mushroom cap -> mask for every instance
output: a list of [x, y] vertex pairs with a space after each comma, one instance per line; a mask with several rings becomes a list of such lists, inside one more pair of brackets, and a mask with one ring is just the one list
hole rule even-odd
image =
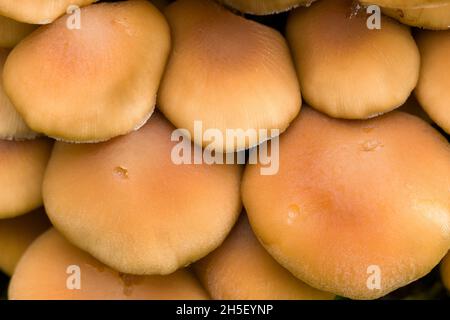
[[450, 251], [444, 258], [441, 263], [440, 268], [441, 278], [444, 285], [447, 289], [448, 290], [450, 291]]
[[9, 53], [9, 50], [5, 49], [0, 49], [0, 139], [13, 140], [17, 140], [32, 139], [36, 137], [37, 133], [33, 132], [25, 123], [23, 119], [12, 104], [10, 100], [6, 94], [3, 89], [3, 80], [1, 76], [3, 71], [3, 67]]
[[[241, 188], [244, 202], [253, 230], [264, 246], [276, 260], [300, 279], [313, 287], [350, 298], [365, 299], [380, 297], [425, 275], [438, 263], [450, 247], [450, 147], [447, 141], [428, 124], [415, 116], [400, 112], [394, 112], [366, 121], [354, 121], [333, 119], [306, 107], [285, 134], [280, 137], [279, 154], [280, 169], [277, 175], [263, 176], [259, 174], [259, 165], [250, 165], [246, 167]], [[381, 276], [381, 287], [377, 288], [377, 275]]]
[[37, 210], [15, 218], [7, 219], [0, 219], [0, 270], [11, 276], [19, 260], [25, 251], [35, 238], [39, 236], [43, 232], [50, 227], [49, 221], [43, 209], [37, 209]]
[[209, 145], [220, 151], [232, 152], [256, 145], [266, 138], [258, 137], [256, 141], [239, 141], [235, 143], [220, 143], [216, 141], [199, 141], [199, 135], [194, 135], [194, 121], [202, 121], [204, 132], [209, 129], [219, 129], [225, 137], [226, 129], [258, 130], [263, 129], [284, 131], [301, 109], [301, 96], [297, 78], [287, 45], [280, 33], [273, 29], [233, 14], [213, 1], [199, 0], [180, 0], [166, 7], [165, 12], [172, 29], [173, 43], [173, 50], [162, 81], [158, 97], [158, 107], [176, 127], [188, 129], [197, 144], [205, 146]]
[[0, 190], [0, 219], [16, 217], [31, 211], [42, 205], [42, 197], [41, 192], [44, 173], [51, 152], [52, 144], [50, 140], [46, 139], [37, 139], [26, 141], [10, 141], [0, 140]]
[[421, 66], [419, 82], [415, 91], [416, 96], [420, 104], [432, 119], [446, 132], [450, 134], [450, 58], [450, 30], [445, 31], [420, 31], [416, 38], [421, 54]]
[[336, 296], [330, 293], [323, 292], [309, 286], [296, 278], [273, 259], [265, 250], [254, 235], [246, 216], [242, 215], [233, 230], [223, 244], [217, 249], [206, 257], [194, 264], [194, 268], [203, 285], [209, 292], [213, 299], [238, 300], [246, 299], [253, 300], [301, 300], [332, 299]]
[[448, 0], [359, 0], [362, 4], [373, 5], [371, 4], [377, 5], [382, 7], [393, 8], [408, 8], [427, 7], [431, 7], [443, 4], [448, 3]]
[[[8, 295], [11, 300], [101, 300], [106, 299], [110, 300], [145, 299], [159, 300], [172, 299], [208, 299], [208, 295], [195, 278], [193, 274], [184, 269], [167, 276], [134, 276], [120, 273], [105, 266], [86, 253], [67, 242], [56, 230], [52, 228], [39, 237], [27, 250], [20, 261], [11, 280]], [[71, 289], [67, 287], [68, 278], [76, 273], [67, 268], [76, 265], [79, 269], [81, 289]]]
[[66, 13], [66, 12], [71, 5], [82, 6], [88, 5], [99, 0], [22, 0], [18, 1], [4, 0], [0, 0], [0, 15], [6, 16], [15, 20], [31, 24], [47, 24], [52, 22], [60, 16]]
[[29, 34], [36, 29], [36, 25], [29, 24], [18, 22], [6, 17], [0, 16], [0, 48], [11, 48], [13, 47]]
[[267, 15], [287, 11], [300, 5], [310, 5], [314, 0], [218, 0], [221, 2], [239, 11], [250, 14], [259, 15]]
[[420, 55], [408, 28], [389, 18], [382, 16], [381, 30], [370, 30], [367, 26], [367, 17], [364, 10], [352, 16], [352, 0], [325, 0], [314, 3], [308, 8], [298, 8], [291, 13], [287, 25], [287, 38], [292, 50], [298, 73], [304, 99], [310, 105], [316, 109], [334, 117], [352, 119], [365, 119], [390, 111], [404, 103], [416, 85], [419, 74]]
[[43, 194], [46, 210], [55, 227], [73, 243], [115, 270], [132, 274], [168, 274], [201, 258], [218, 247], [232, 228], [241, 210], [239, 188], [242, 169], [239, 165], [175, 164], [171, 159], [171, 151], [177, 143], [171, 141], [171, 135], [174, 129], [161, 115], [155, 114], [146, 125], [136, 132], [99, 144], [78, 144], [56, 143], [44, 180]]
[[419, 27], [427, 29], [436, 30], [445, 30], [450, 28], [450, 3], [437, 6], [420, 8], [383, 8], [383, 13], [405, 24], [412, 26]]
[[170, 33], [169, 28], [162, 14], [152, 5], [146, 1], [135, 0], [123, 2], [95, 4], [81, 9], [81, 29], [70, 30], [66, 25], [67, 17], [62, 17], [50, 25], [40, 27], [11, 51], [4, 68], [4, 88], [13, 103], [28, 125], [36, 131], [61, 140], [80, 142], [98, 142], [133, 131], [143, 125], [153, 112], [156, 99], [156, 94], [170, 48]]

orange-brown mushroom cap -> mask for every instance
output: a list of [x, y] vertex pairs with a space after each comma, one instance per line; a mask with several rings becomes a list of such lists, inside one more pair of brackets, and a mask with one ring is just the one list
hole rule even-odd
[[55, 227], [73, 243], [109, 266], [122, 272], [134, 274], [168, 274], [203, 257], [219, 246], [231, 229], [239, 214], [241, 207], [239, 188], [242, 168], [237, 165], [175, 164], [171, 154], [178, 143], [171, 141], [172, 125], [159, 114], [155, 114], [146, 125], [136, 132], [99, 144], [78, 144], [56, 143], [44, 180], [43, 193], [46, 210]]
[[425, 275], [438, 263], [450, 247], [450, 147], [447, 141], [428, 124], [415, 116], [396, 111], [368, 121], [354, 121], [333, 119], [306, 107], [285, 134], [280, 137], [279, 155], [280, 169], [277, 175], [263, 176], [259, 174], [259, 165], [248, 165], [245, 170], [242, 186], [243, 201], [253, 230], [264, 246], [275, 259], [300, 279], [316, 288], [350, 298], [363, 299], [380, 297]]
[[10, 218], [24, 214], [33, 210], [42, 205], [42, 184], [45, 170], [52, 148], [52, 142], [46, 138], [26, 141], [10, 141], [0, 140], [0, 190], [0, 219], [6, 218]]
[[381, 29], [369, 29], [367, 25], [368, 16], [364, 10], [354, 13], [351, 0], [323, 0], [312, 4], [310, 8], [299, 8], [293, 11], [288, 19], [286, 33], [295, 61], [304, 99], [310, 106], [333, 117], [351, 119], [366, 119], [392, 110], [403, 104], [416, 86], [419, 74], [420, 56], [416, 45], [408, 27], [404, 26], [392, 19], [384, 16], [381, 17]]
[[444, 258], [441, 262], [440, 268], [441, 278], [444, 285], [449, 292], [450, 290], [450, 251]]
[[389, 16], [394, 18], [403, 23], [411, 26], [420, 27], [425, 29], [438, 30], [445, 30], [450, 28], [450, 2], [445, 4], [439, 5], [431, 7], [419, 8], [383, 8], [383, 13]]
[[27, 214], [15, 218], [7, 219], [0, 219], [0, 270], [10, 276], [12, 275], [19, 260], [30, 244], [43, 232], [50, 227], [49, 221], [43, 209], [41, 208]]
[[[260, 136], [254, 141], [236, 142], [200, 141], [200, 137], [209, 129], [218, 129], [226, 137], [226, 130], [255, 130], [266, 129], [272, 135], [272, 128], [283, 132], [299, 112], [301, 105], [301, 98], [299, 84], [286, 42], [276, 30], [233, 14], [213, 1], [201, 0], [179, 0], [167, 7], [165, 12], [172, 29], [173, 43], [173, 50], [164, 75], [158, 97], [158, 107], [177, 128], [184, 128], [188, 130], [196, 143], [205, 146], [212, 146], [219, 151], [233, 152], [251, 147], [268, 138]], [[200, 135], [196, 134], [195, 121], [200, 121], [203, 129]]]
[[221, 2], [229, 6], [242, 12], [251, 14], [260, 15], [265, 15], [283, 12], [283, 11], [287, 11], [300, 5], [310, 5], [314, 0], [218, 0]]
[[52, 22], [60, 16], [66, 13], [70, 6], [77, 6], [79, 7], [88, 5], [99, 0], [21, 0], [17, 1], [5, 0], [0, 0], [0, 14], [18, 21], [33, 24], [47, 24]]
[[101, 3], [82, 8], [80, 14], [81, 18], [79, 28], [67, 26], [67, 16], [62, 17], [50, 25], [40, 27], [11, 51], [4, 68], [4, 88], [16, 108], [30, 127], [36, 131], [61, 140], [80, 142], [97, 142], [130, 132], [142, 126], [154, 110], [157, 90], [170, 49], [170, 33], [169, 28], [162, 14], [149, 2], [141, 0], [134, 0], [114, 3]]
[[194, 264], [194, 268], [202, 283], [214, 299], [239, 300], [245, 299], [256, 300], [271, 300], [275, 299], [288, 300], [301, 300], [334, 299], [333, 294], [320, 291], [309, 286], [296, 278], [273, 259], [258, 242], [251, 229], [246, 216], [242, 215], [238, 222], [228, 237], [220, 247], [206, 257]]
[[450, 30], [445, 31], [421, 31], [417, 36], [417, 41], [421, 55], [421, 66], [419, 82], [415, 91], [416, 96], [419, 102], [431, 118], [444, 130], [450, 134], [450, 58]]
[[[106, 299], [111, 300], [144, 299], [149, 300], [208, 299], [208, 295], [191, 273], [186, 270], [180, 270], [168, 276], [134, 276], [120, 273], [105, 266], [86, 253], [67, 242], [55, 229], [50, 229], [36, 240], [29, 248], [21, 259], [11, 280], [8, 295], [11, 300], [101, 300]], [[79, 276], [79, 282], [77, 282], [76, 276]]]
[[13, 47], [34, 30], [38, 27], [35, 25], [18, 22], [6, 17], [0, 16], [0, 48], [11, 48]]

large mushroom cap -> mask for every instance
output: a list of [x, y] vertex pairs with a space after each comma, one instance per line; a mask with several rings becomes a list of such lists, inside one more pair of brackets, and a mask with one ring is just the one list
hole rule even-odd
[[421, 8], [383, 8], [383, 13], [389, 16], [394, 18], [403, 23], [412, 26], [419, 27], [427, 29], [436, 30], [444, 30], [450, 28], [450, 3], [448, 3], [437, 6]]
[[416, 85], [419, 74], [420, 55], [408, 28], [389, 18], [382, 16], [381, 21], [381, 29], [368, 29], [367, 24], [367, 16], [364, 10], [352, 14], [352, 0], [324, 0], [314, 3], [308, 8], [298, 8], [289, 17], [287, 27], [287, 37], [293, 53], [304, 98], [309, 105], [333, 117], [353, 119], [365, 119], [391, 110], [403, 104]]
[[14, 47], [18, 43], [26, 36], [34, 30], [37, 29], [35, 25], [18, 22], [6, 17], [0, 16], [0, 48], [10, 48]]
[[450, 53], [450, 30], [447, 31], [421, 31], [417, 36], [417, 41], [420, 51], [422, 60], [421, 63], [421, 71], [419, 81], [415, 93], [421, 105], [432, 119], [443, 129], [450, 134]]
[[43, 209], [39, 209], [32, 212], [15, 218], [7, 219], [0, 219], [0, 270], [11, 276], [19, 260], [32, 241], [48, 228], [50, 227], [49, 221]]
[[43, 195], [47, 212], [55, 227], [72, 242], [109, 266], [122, 272], [134, 274], [167, 274], [203, 257], [219, 246], [233, 226], [241, 209], [239, 190], [241, 169], [238, 165], [174, 164], [171, 154], [176, 143], [171, 141], [171, 135], [174, 129], [161, 115], [155, 114], [143, 128], [126, 136], [116, 138], [108, 142], [97, 144], [76, 144], [56, 143], [44, 180]]
[[62, 17], [50, 25], [41, 27], [21, 42], [10, 54], [4, 67], [4, 88], [11, 100], [28, 125], [36, 131], [62, 140], [82, 142], [93, 142], [105, 140], [115, 136], [127, 133], [142, 126], [154, 110], [156, 94], [170, 48], [170, 39], [169, 28], [162, 14], [149, 2], [136, 0], [116, 3], [104, 3], [81, 8], [81, 29], [71, 29], [67, 27], [67, 17]]
[[60, 16], [66, 13], [70, 6], [76, 5], [77, 6], [83, 6], [88, 5], [99, 0], [21, 0], [17, 1], [11, 0], [0, 0], [0, 14], [18, 21], [33, 24], [46, 24], [50, 23]]
[[52, 144], [48, 139], [38, 139], [26, 141], [10, 141], [0, 140], [0, 219], [6, 218], [10, 218], [24, 214], [38, 208], [42, 203], [42, 197], [41, 193], [44, 174], [45, 169], [51, 152]]
[[425, 275], [438, 263], [450, 247], [450, 147], [447, 141], [425, 122], [416, 117], [396, 111], [368, 121], [353, 121], [333, 119], [310, 109], [306, 108], [280, 139], [280, 169], [277, 175], [260, 176], [259, 165], [247, 165], [242, 186], [243, 201], [253, 229], [264, 246], [276, 260], [302, 280], [316, 288], [351, 298], [363, 299], [380, 297]]
[[432, 7], [438, 5], [448, 3], [448, 0], [358, 0], [364, 4], [370, 5], [374, 4], [382, 7], [393, 8], [407, 8], [428, 7]]
[[[68, 242], [54, 229], [50, 229], [36, 240], [29, 248], [21, 259], [11, 280], [8, 294], [10, 299], [17, 300], [77, 300], [150, 299], [154, 300], [177, 299], [208, 299], [207, 294], [192, 274], [184, 269], [167, 276], [134, 276], [120, 273], [105, 266], [86, 253], [73, 246]], [[80, 276], [80, 289], [72, 287], [77, 284], [76, 275]], [[71, 283], [70, 276], [74, 277]]]
[[260, 15], [265, 15], [277, 13], [289, 10], [300, 5], [310, 5], [314, 0], [218, 0], [221, 2], [229, 6], [242, 12], [251, 14]]
[[441, 275], [442, 281], [447, 290], [450, 291], [450, 251], [444, 258], [441, 263], [440, 268]]
[[197, 144], [210, 145], [220, 151], [232, 152], [253, 146], [266, 139], [260, 137], [255, 141], [249, 141], [233, 143], [199, 140], [194, 131], [194, 122], [201, 121], [204, 131], [217, 128], [226, 137], [226, 129], [235, 130], [240, 129], [244, 130], [277, 129], [284, 131], [300, 110], [301, 104], [300, 91], [297, 78], [287, 45], [281, 34], [270, 28], [233, 14], [212, 1], [202, 0], [180, 0], [166, 7], [166, 15], [171, 26], [174, 46], [159, 92], [158, 107], [176, 127], [188, 129]]
[[247, 217], [243, 215], [223, 244], [212, 253], [195, 264], [194, 268], [202, 283], [211, 295], [213, 299], [240, 300], [244, 299], [257, 300], [289, 299], [296, 300], [333, 299], [333, 294], [320, 291], [309, 286], [296, 278], [273, 259], [258, 242], [251, 229]]

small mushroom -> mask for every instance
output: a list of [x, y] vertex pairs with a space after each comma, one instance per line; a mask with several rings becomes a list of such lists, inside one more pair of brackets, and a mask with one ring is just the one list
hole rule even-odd
[[27, 250], [20, 261], [11, 280], [8, 295], [10, 300], [129, 300], [198, 300], [208, 299], [208, 295], [191, 273], [186, 270], [180, 270], [168, 276], [136, 276], [119, 273], [102, 264], [86, 253], [77, 248], [65, 240], [56, 230], [52, 228], [39, 237]]
[[[256, 139], [240, 139], [236, 142], [228, 141], [209, 141], [201, 138], [208, 129], [218, 129], [225, 138], [227, 130], [260, 131], [267, 130], [269, 137], [274, 136], [272, 129], [285, 130], [301, 109], [301, 98], [299, 85], [288, 47], [283, 37], [275, 30], [260, 24], [235, 15], [212, 1], [202, 0], [180, 0], [166, 7], [165, 12], [172, 29], [173, 43], [174, 47], [160, 89], [158, 99], [158, 107], [176, 127], [188, 129], [197, 145], [209, 146], [220, 152], [233, 152], [251, 147], [268, 138], [259, 135]], [[203, 130], [200, 135], [195, 133], [195, 121], [201, 122]]]
[[33, 24], [48, 24], [52, 22], [60, 16], [66, 13], [69, 8], [74, 5], [79, 7], [88, 5], [99, 0], [22, 0], [18, 1], [4, 0], [0, 0], [0, 15], [11, 18], [18, 21]]
[[441, 5], [429, 7], [421, 8], [383, 8], [383, 13], [403, 23], [411, 26], [420, 27], [425, 29], [438, 30], [444, 30], [450, 28], [450, 3], [446, 3]]
[[57, 142], [48, 165], [43, 186], [43, 194], [46, 210], [54, 226], [75, 245], [88, 252], [102, 262], [118, 271], [133, 274], [168, 274], [205, 256], [221, 244], [237, 219], [241, 208], [239, 189], [242, 168], [238, 165], [178, 164], [171, 155], [178, 143], [170, 140], [175, 128], [159, 114], [155, 114], [144, 127], [133, 133], [99, 144], [72, 144]]
[[18, 44], [19, 42], [29, 34], [36, 29], [36, 25], [29, 24], [18, 22], [6, 17], [0, 16], [0, 48], [11, 48]]
[[41, 208], [34, 211], [18, 217], [9, 219], [0, 219], [0, 270], [10, 276], [12, 275], [19, 260], [30, 244], [43, 232], [51, 226], [44, 210]]
[[42, 195], [41, 195], [44, 173], [52, 148], [52, 142], [46, 138], [26, 141], [10, 141], [0, 140], [0, 208], [0, 219], [16, 217], [31, 211], [42, 205]]
[[296, 278], [273, 259], [259, 243], [252, 231], [245, 213], [240, 219], [224, 243], [217, 249], [206, 257], [194, 264], [194, 268], [199, 278], [214, 299], [237, 300], [279, 300], [322, 300], [335, 298], [333, 294], [320, 291], [309, 286]]
[[33, 129], [60, 140], [76, 142], [99, 142], [135, 130], [144, 124], [154, 110], [157, 90], [170, 49], [170, 33], [169, 28], [162, 14], [151, 3], [141, 0], [133, 0], [114, 3], [101, 3], [82, 8], [81, 15], [80, 28], [68, 28], [66, 16], [60, 18], [50, 25], [41, 27], [16, 46], [9, 55], [4, 68], [4, 88], [12, 102], [27, 124]]
[[333, 117], [351, 119], [366, 119], [392, 110], [402, 105], [407, 99], [416, 85], [419, 75], [420, 56], [416, 45], [408, 27], [402, 25], [390, 18], [381, 16], [381, 29], [368, 29], [367, 24], [367, 16], [364, 10], [352, 12], [352, 0], [324, 0], [312, 4], [310, 8], [299, 8], [293, 11], [288, 19], [287, 28], [287, 38], [292, 50], [298, 73], [304, 99], [310, 106]]
[[421, 55], [421, 68], [419, 81], [415, 93], [418, 100], [421, 105], [431, 118], [445, 131], [450, 134], [450, 58], [450, 30], [445, 31], [420, 31], [416, 38]]
[[279, 153], [281, 166], [278, 174], [270, 176], [260, 176], [260, 165], [247, 165], [242, 182], [242, 197], [253, 230], [265, 248], [278, 262], [300, 279], [315, 288], [354, 299], [367, 299], [378, 298], [427, 274], [438, 264], [450, 247], [450, 201], [449, 192], [450, 170], [450, 146], [446, 139], [428, 124], [417, 117], [401, 112], [393, 112], [367, 121], [354, 121], [334, 119], [305, 107], [301, 114], [280, 138]]
[[449, 292], [450, 292], [450, 251], [444, 258], [441, 262], [440, 268], [441, 278], [444, 285]]
[[303, 5], [309, 6], [314, 0], [218, 0], [221, 2], [235, 9], [245, 13], [257, 15], [266, 15], [278, 13], [282, 12], [287, 11], [298, 6]]

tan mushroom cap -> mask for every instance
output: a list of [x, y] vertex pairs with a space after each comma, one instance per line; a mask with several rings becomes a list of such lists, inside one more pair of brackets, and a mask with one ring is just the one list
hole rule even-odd
[[0, 190], [0, 219], [10, 218], [24, 214], [33, 210], [42, 205], [42, 197], [41, 192], [44, 173], [51, 152], [52, 144], [48, 139], [37, 139], [26, 141], [10, 141], [0, 140]]
[[[10, 283], [9, 292], [9, 299], [16, 300], [115, 300], [140, 299], [144, 300], [187, 299], [208, 299], [207, 293], [191, 273], [185, 270], [180, 270], [168, 276], [134, 276], [120, 273], [105, 266], [86, 253], [67, 242], [55, 229], [50, 229], [36, 240], [25, 253], [19, 263]], [[68, 282], [73, 286], [77, 281], [71, 282], [70, 276], [76, 276], [78, 271], [80, 278], [81, 289], [71, 289], [67, 287]], [[70, 266], [76, 266], [80, 269], [69, 269]]]
[[239, 190], [242, 167], [237, 165], [173, 164], [171, 154], [176, 143], [171, 141], [171, 135], [174, 129], [161, 115], [155, 114], [143, 128], [128, 135], [101, 144], [76, 144], [56, 143], [44, 180], [43, 193], [46, 210], [55, 227], [73, 243], [109, 266], [119, 271], [132, 274], [168, 274], [203, 257], [220, 245], [235, 223], [241, 209]]
[[394, 18], [403, 23], [412, 26], [419, 27], [427, 29], [436, 30], [445, 30], [450, 28], [450, 3], [442, 4], [442, 5], [426, 8], [383, 8], [383, 13], [389, 16]]
[[35, 25], [18, 22], [6, 17], [0, 16], [0, 47], [5, 48], [11, 48], [13, 47], [34, 30], [38, 27]]
[[176, 127], [188, 129], [197, 144], [210, 145], [220, 151], [232, 152], [253, 146], [266, 139], [260, 136], [257, 140], [233, 143], [225, 141], [226, 146], [216, 141], [199, 141], [198, 136], [194, 134], [194, 121], [202, 121], [203, 133], [210, 129], [218, 129], [225, 137], [227, 129], [240, 130], [278, 129], [283, 132], [301, 109], [301, 99], [299, 85], [287, 44], [281, 35], [275, 30], [260, 24], [235, 15], [212, 1], [202, 0], [179, 0], [167, 7], [165, 12], [172, 29], [173, 43], [174, 47], [160, 89], [158, 99], [158, 107]]
[[219, 0], [219, 1], [229, 6], [242, 12], [251, 14], [260, 15], [265, 15], [277, 13], [287, 11], [300, 5], [307, 5], [311, 4], [314, 0]]
[[447, 289], [448, 290], [450, 291], [450, 253], [447, 253], [447, 254], [442, 261], [440, 266], [441, 278], [444, 285]]
[[382, 7], [393, 8], [404, 8], [425, 7], [432, 7], [438, 5], [445, 4], [449, 2], [449, 0], [358, 0], [364, 4], [374, 4]]
[[[380, 297], [425, 275], [438, 263], [450, 247], [450, 147], [447, 141], [425, 122], [414, 116], [400, 112], [394, 112], [366, 121], [354, 121], [333, 119], [306, 107], [285, 134], [280, 137], [280, 169], [277, 175], [263, 176], [259, 174], [259, 165], [246, 166], [242, 186], [243, 201], [253, 229], [264, 246], [275, 259], [300, 279], [316, 288], [350, 298], [365, 299]], [[376, 279], [380, 279], [380, 289]]]
[[251, 229], [247, 217], [243, 214], [228, 237], [222, 245], [212, 253], [195, 264], [194, 268], [202, 283], [214, 299], [237, 300], [300, 300], [333, 299], [335, 295], [312, 288], [296, 278], [273, 259], [260, 244]]
[[352, 119], [365, 119], [390, 111], [404, 103], [416, 85], [419, 74], [420, 55], [408, 28], [389, 18], [382, 16], [381, 21], [382, 29], [372, 30], [367, 27], [367, 17], [364, 10], [352, 16], [352, 0], [324, 0], [312, 4], [310, 8], [300, 8], [293, 11], [288, 20], [287, 27], [287, 38], [292, 50], [298, 73], [304, 99], [310, 105], [316, 109], [334, 117]]
[[52, 22], [60, 16], [66, 13], [66, 12], [71, 5], [82, 6], [88, 5], [99, 0], [22, 0], [18, 1], [10, 0], [0, 0], [0, 14], [18, 21], [33, 24], [47, 24]]
[[0, 49], [0, 139], [13, 140], [17, 140], [32, 139], [36, 137], [37, 133], [33, 132], [25, 123], [22, 117], [18, 113], [3, 89], [3, 80], [1, 76], [3, 71], [3, 67], [9, 53], [9, 50], [5, 49]]
[[420, 31], [416, 38], [421, 54], [421, 71], [419, 81], [415, 93], [418, 100], [424, 109], [433, 120], [444, 130], [450, 134], [450, 57], [450, 30], [447, 31]]
[[67, 16], [58, 19], [50, 25], [41, 27], [16, 46], [10, 54], [4, 67], [4, 84], [5, 90], [18, 111], [32, 129], [61, 140], [81, 142], [98, 142], [133, 131], [143, 125], [153, 112], [156, 99], [156, 94], [170, 48], [170, 35], [169, 28], [162, 14], [149, 2], [136, 0], [123, 2], [95, 4], [81, 9], [81, 29], [69, 29], [66, 25]]
[[43, 232], [50, 227], [49, 221], [43, 209], [37, 209], [37, 210], [19, 217], [8, 219], [0, 219], [0, 270], [11, 276], [19, 260], [25, 251], [35, 238], [39, 236]]

